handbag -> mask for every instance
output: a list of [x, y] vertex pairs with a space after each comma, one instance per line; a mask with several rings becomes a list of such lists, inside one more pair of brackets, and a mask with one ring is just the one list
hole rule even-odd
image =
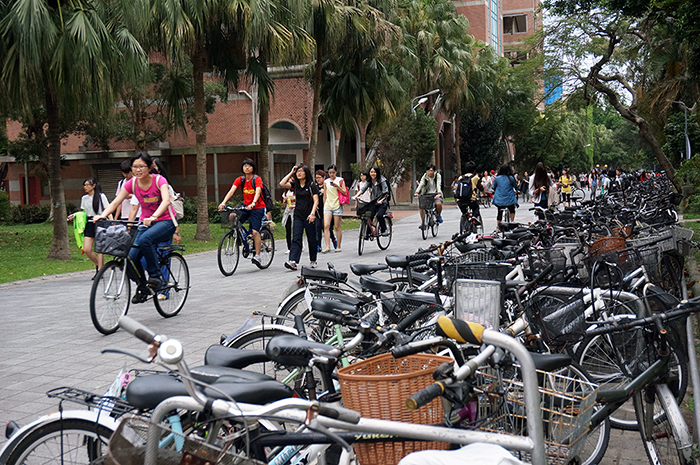
[[344, 191], [340, 188], [338, 188], [338, 192], [339, 202], [341, 205], [345, 204], [349, 204], [349, 196], [347, 192], [347, 188], [346, 185]]

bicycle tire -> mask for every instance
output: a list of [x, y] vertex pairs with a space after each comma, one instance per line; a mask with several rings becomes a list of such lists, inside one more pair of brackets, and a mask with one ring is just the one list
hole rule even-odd
[[162, 289], [156, 293], [153, 299], [156, 309], [161, 316], [168, 318], [175, 316], [180, 312], [184, 305], [188, 295], [190, 284], [188, 267], [184, 257], [177, 253], [172, 252], [161, 259], [160, 263], [167, 273], [163, 273], [163, 278], [164, 284]]
[[571, 196], [571, 202], [572, 202], [576, 205], [578, 205], [585, 200], [585, 193], [582, 189], [578, 188], [577, 188], [572, 191]]
[[100, 333], [107, 335], [114, 333], [119, 327], [119, 318], [127, 314], [131, 298], [130, 291], [130, 281], [126, 270], [127, 260], [115, 260], [105, 264], [96, 275], [92, 287], [90, 297], [90, 314], [93, 325]]
[[[618, 336], [614, 340], [601, 336], [596, 336], [584, 339], [576, 350], [575, 359], [580, 366], [589, 374], [591, 380], [599, 385], [603, 389], [615, 389], [629, 382], [632, 378], [623, 374], [622, 369], [615, 358], [615, 350], [624, 350], [641, 336], [635, 330]], [[669, 344], [672, 354], [672, 359], [669, 363], [669, 369], [678, 380], [673, 387], [673, 391], [677, 398], [678, 402], [682, 401], [688, 386], [688, 369], [682, 349], [676, 345], [672, 338], [669, 338]], [[633, 401], [628, 401], [610, 416], [611, 425], [616, 429], [629, 430], [638, 430], [638, 425]], [[663, 421], [663, 417], [657, 415], [656, 422]]]
[[438, 235], [439, 223], [436, 214], [431, 214], [431, 216], [433, 220], [433, 224], [431, 228], [432, 237], [436, 237]]
[[681, 279], [684, 279], [683, 272], [683, 258], [674, 255], [670, 253], [663, 253], [660, 262], [660, 269], [661, 273], [659, 286], [667, 292], [673, 295], [680, 300], [686, 298], [682, 296]]
[[393, 236], [393, 232], [392, 219], [388, 217], [383, 218], [385, 221], [386, 231], [384, 235], [378, 233], [377, 240], [377, 244], [380, 250], [386, 250], [390, 246]]
[[261, 242], [261, 246], [260, 255], [261, 256], [260, 265], [255, 264], [260, 269], [265, 269], [269, 267], [272, 262], [274, 258], [275, 250], [275, 240], [273, 235], [268, 226], [264, 226], [260, 231]]
[[218, 265], [221, 273], [225, 276], [229, 276], [233, 275], [237, 268], [240, 258], [240, 243], [237, 232], [236, 230], [232, 229], [223, 235], [219, 244], [217, 256]]
[[363, 218], [361, 221], [359, 230], [358, 245], [358, 255], [360, 256], [363, 254], [365, 237], [367, 233], [367, 224], [366, 222], [367, 220]]
[[423, 240], [426, 240], [428, 236], [429, 213], [425, 210], [424, 209], [423, 214], [421, 220], [421, 235]]
[[51, 462], [56, 463], [82, 465], [89, 463], [107, 453], [107, 443], [114, 431], [100, 424], [80, 419], [67, 419], [63, 420], [57, 420], [42, 426], [31, 433], [18, 444], [8, 458], [6, 465], [12, 465], [38, 462], [44, 463]]
[[[693, 442], [687, 425], [681, 414], [680, 409], [670, 388], [666, 384], [649, 387], [634, 394], [633, 399], [643, 445], [650, 463], [663, 465], [672, 464], [684, 465], [694, 463], [693, 456]], [[656, 416], [663, 416], [666, 420], [659, 422], [655, 421]]]

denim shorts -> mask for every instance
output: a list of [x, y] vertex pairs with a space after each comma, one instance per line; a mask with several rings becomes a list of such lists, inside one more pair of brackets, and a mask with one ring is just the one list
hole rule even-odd
[[338, 209], [334, 210], [329, 210], [324, 208], [324, 214], [327, 213], [332, 213], [334, 217], [335, 216], [342, 216], [343, 214], [343, 209], [342, 204]]

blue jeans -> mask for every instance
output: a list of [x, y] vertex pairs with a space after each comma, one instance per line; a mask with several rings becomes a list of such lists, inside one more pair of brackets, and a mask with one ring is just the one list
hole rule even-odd
[[316, 227], [315, 223], [319, 221], [317, 217], [314, 223], [309, 222], [307, 219], [303, 218], [293, 217], [293, 236], [291, 248], [289, 256], [289, 260], [298, 263], [301, 257], [302, 245], [302, 239], [304, 231], [306, 231], [307, 240], [309, 251], [310, 261], [316, 261], [318, 252], [317, 248]]
[[153, 223], [150, 227], [140, 226], [130, 251], [129, 256], [136, 269], [140, 278], [144, 278], [144, 271], [140, 261], [141, 257], [145, 258], [147, 271], [150, 278], [160, 277], [160, 269], [156, 249], [159, 243], [166, 242], [171, 238], [176, 229], [174, 223], [170, 220], [164, 220]]

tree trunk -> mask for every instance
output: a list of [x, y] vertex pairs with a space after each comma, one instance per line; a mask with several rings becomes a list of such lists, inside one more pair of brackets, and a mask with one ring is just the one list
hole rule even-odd
[[196, 156], [197, 178], [197, 228], [194, 240], [205, 241], [212, 240], [209, 225], [207, 187], [208, 189], [207, 175], [206, 130], [205, 102], [203, 78], [206, 57], [200, 38], [200, 43], [193, 57], [194, 113], [194, 128], [196, 136]]
[[462, 164], [460, 148], [461, 140], [460, 129], [461, 119], [459, 110], [455, 116], [455, 123], [454, 121], [455, 126], [454, 131], [455, 129], [455, 142], [456, 164], [456, 172], [459, 177], [463, 174], [462, 168]]
[[322, 41], [316, 41], [316, 60], [314, 72], [313, 87], [313, 94], [310, 141], [308, 155], [308, 159], [309, 167], [313, 174], [315, 170], [316, 152], [318, 136], [318, 122], [320, 111], [320, 101], [322, 78], [322, 65], [324, 49]]
[[45, 88], [49, 146], [49, 165], [48, 169], [52, 208], [53, 236], [47, 259], [58, 260], [71, 260], [71, 254], [67, 233], [66, 210], [64, 190], [62, 183], [61, 170], [61, 152], [59, 120], [59, 110], [53, 94]]
[[[263, 99], [258, 98], [259, 106], [259, 113], [260, 144], [258, 164], [258, 172], [268, 187], [276, 185], [275, 181], [270, 179], [270, 165], [269, 142], [269, 121], [270, 95], [266, 95]], [[267, 69], [267, 60], [265, 55], [261, 51], [260, 56], [260, 64]], [[274, 186], [270, 192], [274, 193]]]

